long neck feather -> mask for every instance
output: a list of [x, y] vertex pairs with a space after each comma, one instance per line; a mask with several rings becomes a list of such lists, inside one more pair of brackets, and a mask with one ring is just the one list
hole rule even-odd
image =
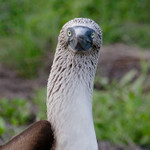
[[78, 53], [74, 53], [65, 49], [61, 49], [58, 45], [56, 52], [54, 60], [48, 82], [47, 95], [47, 111], [48, 119], [51, 123], [54, 130], [54, 134], [56, 139], [56, 150], [75, 150], [79, 149], [86, 150], [97, 150], [97, 144], [96, 139], [93, 122], [92, 111], [92, 102], [93, 84], [97, 63], [98, 55], [96, 54], [96, 50], [92, 53], [88, 52], [85, 54]]

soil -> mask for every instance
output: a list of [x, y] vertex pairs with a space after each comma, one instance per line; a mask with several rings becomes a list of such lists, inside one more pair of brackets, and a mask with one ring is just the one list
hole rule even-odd
[[[110, 81], [111, 80], [116, 79], [116, 80], [120, 80], [128, 71], [132, 70], [136, 70], [138, 74], [139, 75], [140, 75], [142, 68], [141, 62], [145, 62], [147, 66], [149, 64], [150, 64], [150, 54], [150, 50], [144, 50], [138, 47], [133, 46], [135, 47], [125, 45], [120, 43], [118, 43], [116, 44], [102, 47], [102, 49], [100, 55], [99, 63], [98, 64], [97, 75], [100, 75], [104, 77], [108, 77]], [[150, 72], [150, 66], [149, 66], [149, 74]]]
[[[96, 76], [101, 76], [108, 77], [110, 80], [115, 79], [119, 80], [125, 73], [132, 69], [136, 69], [138, 71], [138, 75], [139, 75], [141, 71], [140, 60], [144, 60], [148, 62], [150, 61], [150, 51], [148, 50], [144, 50], [144, 51], [139, 48], [135, 47], [131, 47], [123, 44], [118, 43], [120, 44], [116, 44], [107, 46], [103, 46], [101, 52]], [[5, 67], [1, 64], [0, 65], [0, 98], [7, 98], [11, 100], [11, 99], [18, 98], [25, 98], [29, 100], [31, 100], [35, 90], [46, 86], [49, 72], [48, 70], [50, 70], [50, 65], [48, 65], [44, 68], [47, 68], [44, 73], [37, 78], [28, 80], [18, 76], [17, 72], [16, 72]], [[134, 145], [134, 146], [127, 147], [123, 146], [124, 147], [118, 147], [106, 142], [101, 142], [101, 144], [99, 144], [100, 148], [100, 150], [132, 150], [142, 150], [142, 149]]]
[[35, 89], [41, 88], [46, 86], [47, 82], [48, 75], [46, 73], [45, 75], [45, 79], [43, 76], [40, 78], [32, 79], [28, 80], [18, 76], [16, 72], [5, 67], [0, 64], [0, 98], [9, 98], [7, 99], [22, 98], [31, 99], [33, 95]]

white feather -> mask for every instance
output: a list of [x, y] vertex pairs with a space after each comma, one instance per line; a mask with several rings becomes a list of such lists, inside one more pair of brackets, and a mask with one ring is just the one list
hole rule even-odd
[[[54, 134], [56, 141], [55, 146], [55, 150], [98, 150], [97, 142], [93, 123], [92, 108], [92, 103], [93, 83], [97, 64], [99, 55], [99, 51], [101, 44], [101, 31], [98, 25], [89, 19], [85, 19], [79, 18], [80, 19], [75, 19], [67, 23], [62, 29], [59, 38], [58, 44], [56, 50], [55, 56], [50, 75], [48, 82], [47, 95], [47, 113], [48, 119], [52, 125], [54, 130]], [[88, 23], [88, 27], [92, 27], [97, 33], [97, 39], [93, 42], [97, 42], [97, 48], [83, 54], [78, 53], [74, 53], [67, 48], [66, 43], [67, 37], [65, 36], [67, 28], [71, 26], [78, 25], [83, 25], [84, 23], [85, 27]]]

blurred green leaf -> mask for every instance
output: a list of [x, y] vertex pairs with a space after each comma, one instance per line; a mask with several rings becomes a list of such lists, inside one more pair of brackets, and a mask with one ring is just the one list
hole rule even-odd
[[4, 118], [3, 120], [0, 116], [0, 134], [1, 136], [4, 132], [6, 128], [5, 127], [5, 123]]

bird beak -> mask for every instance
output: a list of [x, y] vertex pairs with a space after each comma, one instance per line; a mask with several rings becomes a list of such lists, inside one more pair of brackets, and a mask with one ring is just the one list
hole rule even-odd
[[94, 30], [87, 27], [81, 26], [74, 26], [73, 28], [72, 26], [73, 34], [69, 39], [69, 44], [71, 47], [75, 52], [82, 51], [89, 51], [89, 50], [92, 46], [93, 41], [92, 36], [91, 36], [94, 31]]

